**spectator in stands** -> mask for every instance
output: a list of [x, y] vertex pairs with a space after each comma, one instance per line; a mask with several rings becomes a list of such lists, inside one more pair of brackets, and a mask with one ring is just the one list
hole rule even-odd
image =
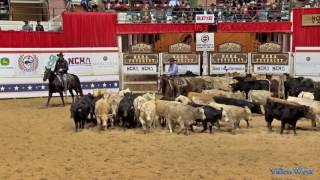
[[179, 1], [177, 0], [170, 0], [169, 2], [169, 6], [172, 7], [179, 5]]
[[43, 25], [40, 24], [40, 21], [37, 21], [36, 29], [34, 30], [39, 31], [44, 31], [44, 29]]
[[253, 1], [251, 1], [249, 5], [248, 12], [251, 18], [251, 21], [255, 21], [257, 18], [258, 14], [255, 2]]
[[25, 25], [22, 26], [22, 31], [29, 31], [27, 32], [32, 31], [33, 31], [33, 29], [31, 25], [30, 25], [28, 21], [24, 21]]
[[84, 11], [85, 10], [87, 13], [89, 10], [89, 1], [92, 1], [90, 0], [81, 0], [81, 5]]
[[147, 4], [145, 4], [143, 10], [142, 8], [140, 15], [141, 13], [141, 18], [144, 23], [147, 23], [151, 21], [151, 16], [149, 8], [149, 5]]
[[270, 10], [269, 9], [268, 17], [269, 21], [276, 21], [280, 19], [281, 17], [281, 13], [276, 4], [274, 3], [273, 3]]

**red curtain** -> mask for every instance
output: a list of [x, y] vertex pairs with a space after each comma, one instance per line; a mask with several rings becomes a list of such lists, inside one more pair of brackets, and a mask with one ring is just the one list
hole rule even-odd
[[117, 13], [99, 13], [89, 12], [87, 13], [81, 12], [79, 13], [64, 13], [63, 18], [63, 23], [65, 38], [65, 42], [68, 47], [117, 47], [116, 36], [116, 31]]
[[0, 47], [4, 47], [27, 48], [31, 48], [40, 47], [44, 48], [55, 47], [65, 47], [64, 38], [64, 34], [60, 32], [32, 32], [12, 31], [0, 31]]
[[167, 24], [156, 24], [143, 23], [139, 24], [117, 24], [117, 34], [148, 34], [167, 33], [187, 32], [194, 32], [195, 30], [195, 24], [191, 23], [182, 24], [182, 23], [177, 24], [173, 23]]
[[291, 32], [291, 22], [241, 22], [237, 22], [233, 23], [218, 23], [218, 32], [287, 32], [287, 33]]
[[64, 32], [34, 32], [12, 31], [0, 31], [0, 47], [7, 48], [5, 47], [20, 48], [32, 48], [36, 47], [40, 48], [59, 47], [117, 47], [116, 36], [116, 27], [117, 15], [114, 13], [64, 13], [64, 19], [63, 23], [64, 27]]
[[292, 51], [295, 52], [295, 48], [298, 46], [320, 46], [320, 26], [302, 26], [302, 15], [305, 14], [320, 14], [320, 8], [299, 8], [297, 9], [293, 9], [293, 22], [292, 47]]

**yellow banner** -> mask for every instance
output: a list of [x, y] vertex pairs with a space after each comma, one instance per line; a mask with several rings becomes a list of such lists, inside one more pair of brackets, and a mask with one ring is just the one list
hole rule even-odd
[[319, 26], [320, 24], [320, 14], [310, 14], [306, 15], [302, 15], [302, 26]]

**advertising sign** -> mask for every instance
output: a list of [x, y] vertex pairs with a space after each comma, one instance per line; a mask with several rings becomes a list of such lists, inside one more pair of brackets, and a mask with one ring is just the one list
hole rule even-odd
[[244, 64], [211, 64], [210, 71], [211, 74], [217, 74], [234, 73], [234, 72], [241, 73], [245, 73], [246, 71], [246, 65]]
[[197, 33], [196, 36], [196, 51], [214, 51], [214, 33]]
[[320, 14], [305, 14], [303, 15], [302, 16], [302, 26], [320, 26]]
[[289, 73], [289, 66], [287, 65], [265, 65], [255, 64], [254, 66], [253, 64], [254, 70], [254, 72], [257, 73], [264, 73], [262, 74], [269, 73], [273, 73], [273, 74], [277, 73], [281, 74], [282, 73]]
[[[190, 65], [184, 64], [182, 65], [178, 65], [178, 74], [184, 74], [188, 71], [191, 71], [192, 73], [200, 75], [200, 66], [198, 65]], [[165, 66], [165, 72], [168, 72], [169, 65], [167, 63]]]
[[213, 14], [196, 14], [196, 23], [214, 23], [214, 21], [215, 19]]
[[[42, 53], [35, 53], [4, 53], [0, 55], [0, 77], [9, 77], [13, 76], [18, 77], [38, 77], [42, 75], [46, 67], [50, 68], [54, 71], [55, 64], [58, 58], [57, 59], [56, 53]], [[69, 73], [73, 73], [79, 75], [96, 75], [115, 74], [119, 74], [119, 58], [117, 52], [100, 53], [64, 53], [64, 58], [68, 61], [69, 67]]]
[[216, 64], [246, 64], [248, 61], [248, 57], [247, 53], [215, 53], [211, 54], [211, 63]]
[[157, 66], [155, 65], [124, 65], [123, 68], [123, 73], [128, 74], [157, 74]]
[[294, 58], [294, 67], [295, 75], [300, 76], [320, 76], [320, 52], [296, 52], [296, 54]]
[[267, 53], [252, 53], [252, 61], [251, 59], [252, 64], [277, 64], [288, 65], [289, 61], [289, 57], [288, 53]]

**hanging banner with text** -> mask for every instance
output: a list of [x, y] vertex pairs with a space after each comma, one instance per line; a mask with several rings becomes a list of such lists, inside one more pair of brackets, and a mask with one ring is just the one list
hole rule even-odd
[[246, 65], [244, 64], [211, 64], [210, 70], [210, 74], [218, 74], [233, 73], [238, 72], [236, 73], [241, 73], [241, 74], [246, 72]]

